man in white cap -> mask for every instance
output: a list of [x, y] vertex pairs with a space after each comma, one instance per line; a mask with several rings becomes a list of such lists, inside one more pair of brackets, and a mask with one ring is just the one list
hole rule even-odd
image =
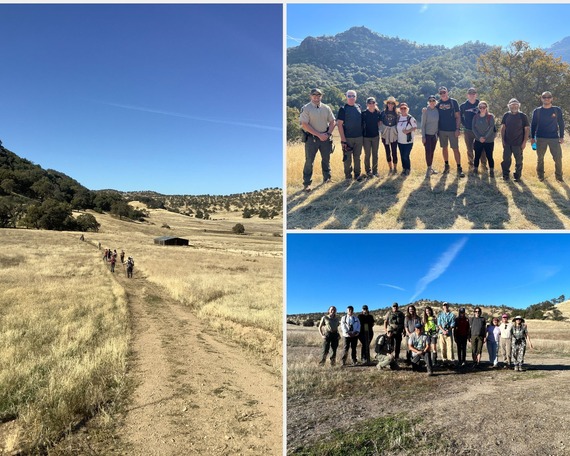
[[361, 175], [361, 156], [363, 145], [363, 121], [361, 108], [356, 102], [357, 93], [353, 90], [349, 90], [346, 94], [346, 104], [340, 108], [337, 117], [337, 123], [342, 145], [345, 179], [352, 179], [352, 174], [354, 171], [354, 179], [361, 182], [365, 177]]
[[543, 105], [537, 108], [533, 111], [531, 125], [531, 144], [536, 142], [537, 160], [537, 174], [540, 181], [544, 181], [544, 158], [547, 147], [549, 148], [555, 163], [555, 176], [557, 181], [563, 182], [562, 161], [562, 152], [561, 145], [564, 141], [564, 122], [562, 112], [559, 106], [553, 106], [553, 97], [550, 91], [546, 91], [542, 93], [541, 98]]
[[325, 183], [330, 181], [331, 177], [330, 160], [330, 156], [333, 151], [332, 135], [335, 125], [335, 119], [330, 107], [321, 102], [322, 94], [321, 89], [315, 88], [310, 91], [311, 98], [311, 102], [303, 106], [300, 115], [300, 121], [304, 134], [303, 140], [305, 143], [305, 163], [303, 171], [303, 179], [304, 191], [309, 192], [312, 190], [311, 185], [312, 181], [313, 165], [317, 152], [321, 153], [323, 180]]
[[523, 152], [529, 136], [530, 127], [528, 117], [523, 113], [519, 111], [520, 107], [520, 103], [516, 98], [512, 98], [508, 103], [509, 111], [503, 115], [501, 123], [501, 135], [503, 146], [503, 159], [501, 166], [504, 180], [508, 180], [510, 176], [510, 168], [512, 161], [512, 155], [515, 159], [515, 171], [513, 177], [516, 182], [520, 181], [522, 175], [523, 161]]

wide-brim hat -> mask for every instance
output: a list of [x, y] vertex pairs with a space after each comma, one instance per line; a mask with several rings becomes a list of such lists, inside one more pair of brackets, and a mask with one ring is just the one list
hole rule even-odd
[[519, 316], [514, 317], [512, 321], [513, 322], [518, 319], [522, 320], [521, 321], [521, 323], [524, 323], [525, 322], [524, 318], [521, 318], [523, 317], [519, 315]]
[[393, 96], [389, 96], [385, 101], [384, 99], [384, 104], [393, 103], [397, 106], [399, 103]]

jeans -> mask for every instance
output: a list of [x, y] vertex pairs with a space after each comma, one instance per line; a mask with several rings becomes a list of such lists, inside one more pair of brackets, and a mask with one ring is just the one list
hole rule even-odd
[[492, 365], [497, 365], [498, 363], [498, 343], [495, 341], [487, 340], [487, 347], [489, 356], [489, 360], [494, 364]]
[[411, 150], [412, 152], [413, 143], [406, 144], [398, 143], [398, 147], [400, 151], [401, 160], [403, 169], [406, 170], [410, 170], [411, 168], [411, 162], [410, 158]]

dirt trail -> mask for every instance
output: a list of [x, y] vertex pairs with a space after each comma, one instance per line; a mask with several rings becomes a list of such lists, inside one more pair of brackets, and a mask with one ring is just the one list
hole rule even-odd
[[132, 405], [128, 408], [123, 426], [117, 431], [131, 455], [173, 455], [190, 454], [213, 455], [282, 454], [282, 382], [264, 366], [257, 363], [253, 355], [242, 352], [239, 347], [224, 340], [222, 335], [208, 330], [205, 323], [175, 301], [168, 298], [163, 290], [135, 274], [135, 278], [129, 280], [122, 276], [118, 278], [127, 291], [133, 327], [132, 349], [134, 362], [129, 374], [136, 384]]
[[[530, 351], [524, 359], [530, 364], [525, 372], [488, 368], [467, 371], [461, 376], [449, 370], [438, 371], [429, 381], [432, 385], [428, 394], [424, 392], [408, 398], [390, 401], [382, 395], [382, 391], [371, 392], [369, 397], [353, 397], [351, 401], [345, 401], [341, 398], [324, 400], [320, 398], [299, 401], [293, 398], [288, 401], [288, 447], [290, 451], [300, 446], [329, 436], [332, 428], [342, 428], [357, 427], [359, 421], [392, 414], [406, 415], [410, 418], [422, 418], [421, 431], [446, 436], [453, 444], [447, 455], [502, 455], [506, 454], [531, 455], [570, 455], [570, 403], [567, 399], [570, 393], [570, 362], [569, 358], [540, 357]], [[393, 376], [396, 382], [400, 372], [378, 372], [372, 367], [377, 375]], [[354, 381], [364, 380], [355, 370]]]

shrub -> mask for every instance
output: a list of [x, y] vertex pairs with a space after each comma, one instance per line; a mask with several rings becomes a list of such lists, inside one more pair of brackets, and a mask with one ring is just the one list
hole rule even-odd
[[245, 232], [245, 228], [243, 224], [239, 223], [232, 228], [232, 231], [236, 234], [244, 234]]
[[314, 327], [315, 325], [313, 320], [312, 319], [308, 319], [304, 321], [303, 324], [304, 327]]

